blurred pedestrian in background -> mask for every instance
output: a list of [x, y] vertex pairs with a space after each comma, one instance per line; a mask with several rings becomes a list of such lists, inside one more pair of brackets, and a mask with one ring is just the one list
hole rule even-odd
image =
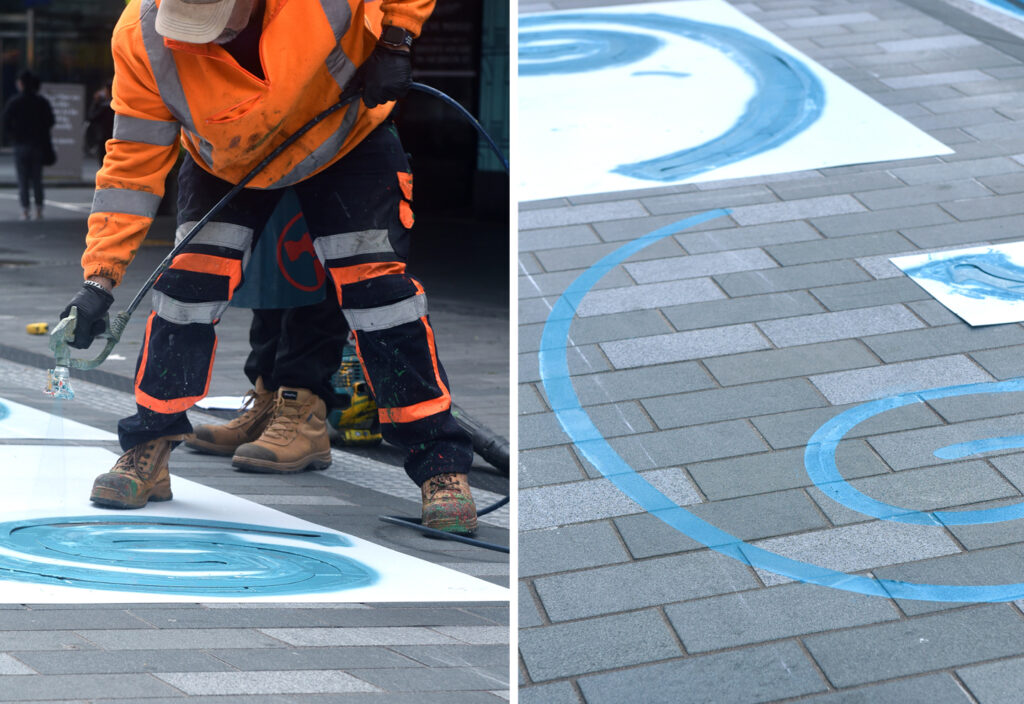
[[114, 123], [114, 112], [111, 106], [111, 87], [109, 83], [96, 91], [86, 114], [87, 127], [85, 137], [85, 144], [89, 153], [96, 156], [101, 167], [106, 153], [106, 142], [113, 137]]
[[50, 135], [55, 120], [49, 101], [38, 93], [41, 81], [32, 73], [25, 69], [17, 79], [18, 93], [7, 102], [2, 115], [5, 137], [13, 144], [22, 215], [23, 220], [30, 220], [30, 186], [35, 203], [37, 219], [42, 219], [44, 198], [42, 175], [43, 166], [52, 164], [55, 160]]

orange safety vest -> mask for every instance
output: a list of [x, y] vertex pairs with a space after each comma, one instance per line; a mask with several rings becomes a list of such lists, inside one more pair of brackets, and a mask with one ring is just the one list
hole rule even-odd
[[[158, 0], [131, 0], [114, 29], [112, 40], [115, 75], [113, 84], [114, 134], [97, 179], [82, 265], [86, 277], [100, 275], [119, 283], [148, 230], [163, 195], [166, 175], [175, 163], [180, 142], [201, 167], [222, 179], [236, 184], [281, 143], [321, 111], [333, 104], [374, 48], [382, 24], [398, 25], [417, 36], [436, 0], [267, 0], [259, 49], [265, 80], [244, 70], [220, 45], [179, 43], [158, 35], [154, 26]], [[281, 189], [314, 175], [345, 155], [389, 115], [393, 102], [369, 109], [359, 100], [322, 121], [280, 155], [248, 184], [248, 188]]]

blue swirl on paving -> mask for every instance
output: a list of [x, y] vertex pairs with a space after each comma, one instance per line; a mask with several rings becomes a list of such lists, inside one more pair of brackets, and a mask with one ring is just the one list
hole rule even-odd
[[1015, 15], [1024, 15], [1024, 3], [1019, 0], [983, 0], [982, 4], [989, 4]]
[[360, 562], [337, 554], [332, 549], [352, 546], [346, 538], [335, 534], [225, 522], [165, 517], [110, 517], [84, 516], [24, 520], [0, 523], [0, 579], [101, 590], [225, 597], [278, 596], [339, 591], [372, 584], [378, 580], [377, 572]]
[[0, 422], [6, 418], [10, 415], [10, 411], [8, 407], [0, 401]]
[[[612, 171], [633, 178], [664, 182], [680, 181], [750, 157], [781, 145], [806, 129], [821, 116], [825, 103], [825, 91], [819, 79], [804, 63], [769, 42], [734, 28], [660, 14], [561, 13], [521, 17], [519, 23], [519, 74], [525, 76], [569, 74], [629, 65], [649, 56], [665, 44], [663, 38], [636, 30], [652, 31], [702, 43], [724, 54], [748, 74], [755, 84], [755, 94], [747, 103], [740, 118], [721, 135], [697, 147], [668, 153], [656, 158], [618, 166]], [[579, 25], [600, 25], [603, 29], [585, 29]], [[629, 139], [627, 127], [622, 139]], [[611, 92], [607, 99], [616, 100]]]
[[[648, 482], [614, 450], [584, 410], [573, 387], [567, 356], [570, 328], [577, 309], [587, 294], [602, 277], [648, 245], [729, 212], [717, 209], [668, 225], [626, 244], [598, 261], [570, 284], [556, 302], [544, 324], [539, 355], [540, 377], [556, 419], [582, 456], [621, 491], [651, 515], [707, 547], [740, 562], [799, 581], [878, 597], [951, 602], [989, 602], [1014, 600], [1024, 597], [1024, 583], [981, 585], [933, 584], [876, 578], [847, 573], [792, 559], [747, 543], [681, 507]], [[976, 384], [907, 394], [862, 405], [849, 410], [824, 425], [808, 444], [807, 470], [823, 488], [837, 481], [835, 474], [817, 477], [815, 463], [831, 456], [834, 467], [835, 443], [857, 424], [876, 414], [918, 401], [965, 394], [994, 393], [1024, 390], [1024, 380], [991, 384]], [[959, 452], [985, 451], [993, 442], [983, 440]], [[964, 523], [986, 522], [993, 514], [979, 516], [977, 512]], [[1019, 508], [1009, 506], [1002, 519], [1014, 518]], [[893, 518], [893, 512], [886, 509], [882, 517]], [[896, 514], [908, 515], [904, 509]]]

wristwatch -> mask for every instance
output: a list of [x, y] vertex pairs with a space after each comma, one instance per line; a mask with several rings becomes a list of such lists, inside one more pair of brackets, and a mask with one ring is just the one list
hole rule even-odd
[[411, 48], [413, 40], [412, 34], [408, 31], [400, 27], [393, 25], [385, 25], [379, 39], [380, 43], [393, 48]]

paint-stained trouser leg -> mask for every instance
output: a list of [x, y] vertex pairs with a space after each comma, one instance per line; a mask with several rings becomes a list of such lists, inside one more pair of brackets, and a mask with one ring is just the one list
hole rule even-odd
[[377, 404], [383, 438], [406, 449], [405, 470], [418, 486], [437, 474], [468, 472], [472, 463], [471, 439], [450, 414], [451, 401], [447, 378], [438, 357], [422, 285], [405, 271], [406, 228], [412, 224], [411, 201], [412, 177], [395, 128], [387, 122], [368, 136], [355, 150], [328, 169], [295, 187], [318, 255], [335, 284], [343, 312], [356, 337], [359, 355]]
[[[124, 450], [158, 437], [188, 433], [192, 430], [185, 411], [207, 394], [216, 346], [215, 326], [241, 281], [245, 263], [251, 251], [254, 234], [260, 232], [279, 195], [273, 192], [243, 191], [209, 223], [175, 259], [153, 287], [153, 311], [148, 318], [144, 342], [137, 363], [135, 380], [136, 414], [118, 423], [119, 442]], [[230, 188], [231, 184], [211, 176], [186, 155], [179, 177], [178, 225], [177, 237], [182, 238]]]

